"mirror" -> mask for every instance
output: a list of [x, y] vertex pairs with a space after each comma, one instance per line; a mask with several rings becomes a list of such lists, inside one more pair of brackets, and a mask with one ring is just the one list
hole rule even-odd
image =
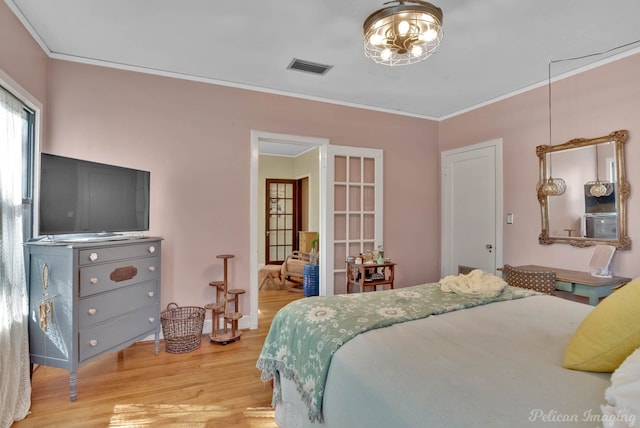
[[[624, 159], [624, 145], [628, 138], [628, 130], [619, 130], [605, 136], [591, 139], [578, 138], [556, 146], [543, 145], [535, 147], [539, 161], [539, 180], [536, 193], [540, 204], [542, 229], [539, 239], [540, 244], [566, 243], [579, 247], [593, 246], [599, 244], [613, 245], [619, 250], [630, 250], [631, 241], [627, 234], [627, 219], [626, 206], [630, 191], [630, 186], [626, 178]], [[563, 194], [550, 196], [544, 184], [551, 178], [561, 178], [567, 186]]]

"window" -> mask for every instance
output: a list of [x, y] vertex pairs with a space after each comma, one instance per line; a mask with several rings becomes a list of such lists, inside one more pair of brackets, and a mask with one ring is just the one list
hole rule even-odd
[[[36, 117], [34, 111], [22, 102], [20, 101], [22, 105], [21, 123], [22, 155], [23, 160], [22, 177], [23, 228], [23, 235], [25, 241], [33, 237], [34, 227], [34, 208], [35, 176], [35, 166], [36, 144], [35, 138], [36, 134], [35, 129]], [[0, 86], [0, 90], [12, 97], [18, 99], [11, 92]]]
[[23, 195], [23, 233], [25, 242], [33, 236], [34, 228], [33, 226], [34, 218], [34, 194], [35, 188], [34, 184], [35, 172], [35, 154], [36, 150], [35, 139], [35, 112], [24, 105], [23, 112], [23, 125], [22, 148], [23, 163], [24, 167], [22, 171]]

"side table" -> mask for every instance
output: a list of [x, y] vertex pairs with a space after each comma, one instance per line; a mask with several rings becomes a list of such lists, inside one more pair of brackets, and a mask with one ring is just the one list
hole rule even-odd
[[372, 263], [357, 264], [353, 262], [347, 262], [346, 277], [346, 292], [350, 294], [350, 285], [359, 286], [360, 292], [364, 292], [366, 287], [372, 287], [375, 292], [378, 286], [389, 285], [392, 290], [394, 287], [394, 272], [396, 264], [391, 262], [382, 264]]

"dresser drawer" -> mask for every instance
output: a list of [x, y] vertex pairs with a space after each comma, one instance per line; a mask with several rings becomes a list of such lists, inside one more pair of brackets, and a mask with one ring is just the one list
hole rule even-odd
[[92, 326], [92, 327], [79, 330], [79, 361], [82, 361], [93, 356], [117, 346], [130, 341], [142, 335], [155, 333], [159, 327], [160, 315], [159, 305], [152, 305], [137, 310], [108, 321]]
[[151, 281], [126, 287], [109, 292], [94, 295], [80, 299], [78, 317], [80, 329], [86, 327], [153, 304], [159, 305], [158, 281]]
[[144, 241], [138, 244], [117, 246], [98, 247], [87, 249], [81, 249], [79, 252], [79, 266], [93, 265], [104, 262], [140, 257], [155, 256], [159, 256], [160, 252], [160, 244], [156, 241]]
[[148, 257], [84, 267], [80, 269], [80, 284], [79, 282], [80, 296], [83, 297], [104, 292], [142, 282], [150, 281], [159, 277], [160, 261], [160, 257]]

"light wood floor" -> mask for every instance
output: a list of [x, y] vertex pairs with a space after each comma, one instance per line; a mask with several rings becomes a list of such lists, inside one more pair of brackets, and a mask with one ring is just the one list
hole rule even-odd
[[77, 401], [69, 402], [69, 376], [66, 370], [42, 366], [36, 369], [33, 375], [33, 385], [31, 414], [22, 421], [14, 423], [14, 428], [42, 427], [275, 427], [271, 402], [271, 386], [260, 381], [260, 372], [255, 365], [274, 314], [288, 302], [303, 297], [302, 293], [274, 290], [264, 287], [259, 296], [259, 328], [255, 330], [244, 330], [240, 341], [226, 345], [212, 344], [205, 334], [200, 348], [190, 353], [172, 354], [165, 352], [163, 341], [160, 346], [160, 355], [154, 356], [154, 342], [137, 343], [119, 353], [106, 355], [81, 367], [78, 372]]

